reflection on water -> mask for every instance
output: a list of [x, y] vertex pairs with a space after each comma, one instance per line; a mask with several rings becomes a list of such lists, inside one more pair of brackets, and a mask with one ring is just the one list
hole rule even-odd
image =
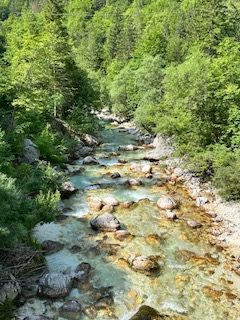
[[[112, 287], [114, 295], [114, 305], [105, 310], [100, 308], [94, 318], [95, 320], [114, 319], [128, 320], [133, 313], [144, 303], [153, 307], [162, 313], [180, 315], [185, 319], [198, 320], [211, 320], [240, 319], [240, 309], [239, 294], [240, 283], [239, 278], [230, 270], [229, 259], [220, 249], [208, 244], [208, 227], [210, 221], [203, 211], [195, 206], [181, 186], [162, 185], [145, 178], [143, 174], [131, 172], [129, 168], [130, 164], [122, 165], [117, 165], [119, 158], [134, 162], [142, 158], [143, 150], [131, 152], [121, 152], [110, 159], [104, 158], [99, 162], [106, 166], [86, 166], [86, 171], [80, 175], [70, 178], [82, 191], [64, 202], [67, 218], [62, 221], [38, 226], [34, 229], [34, 237], [41, 242], [45, 240], [57, 240], [64, 244], [64, 249], [46, 257], [48, 269], [52, 271], [72, 272], [80, 262], [89, 262], [93, 269], [91, 276], [91, 287], [87, 290], [74, 288], [69, 297], [79, 300], [83, 307], [95, 304], [92, 288]], [[122, 224], [133, 236], [122, 241], [116, 239], [112, 233], [97, 233], [91, 230], [89, 222], [96, 213], [91, 212], [88, 204], [89, 196], [103, 198], [111, 195], [121, 202], [132, 201], [138, 202], [127, 208], [120, 205], [115, 210], [114, 214]], [[137, 144], [133, 136], [109, 127], [103, 133], [103, 144], [96, 153], [97, 158], [105, 153], [118, 150], [119, 145]], [[154, 276], [150, 276], [133, 271], [129, 265], [130, 258], [138, 255], [157, 256], [161, 265], [160, 273]], [[182, 202], [178, 212], [179, 220], [171, 221], [166, 218], [165, 213], [157, 208], [156, 201], [163, 194], [170, 194]], [[36, 299], [30, 303], [26, 303], [19, 311], [20, 319], [34, 310], [59, 319], [58, 310], [62, 303], [58, 301], [44, 307], [42, 300]], [[131, 177], [139, 177], [143, 182], [143, 186], [129, 187], [126, 182]], [[199, 229], [191, 229], [186, 223], [187, 218], [201, 222], [204, 226]], [[112, 172], [118, 172], [122, 175], [120, 179], [113, 180], [110, 176]], [[95, 184], [99, 184], [101, 189], [89, 190], [84, 189]], [[153, 165], [153, 172], [162, 174], [158, 165]], [[90, 319], [83, 313], [79, 319]], [[146, 163], [139, 160], [140, 165]]]

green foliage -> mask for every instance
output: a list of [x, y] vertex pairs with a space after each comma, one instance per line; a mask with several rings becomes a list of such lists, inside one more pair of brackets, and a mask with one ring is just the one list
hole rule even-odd
[[0, 174], [0, 187], [1, 209], [4, 214], [0, 214], [0, 233], [1, 245], [9, 246], [14, 245], [18, 242], [23, 240], [26, 241], [29, 236], [29, 231], [34, 225], [40, 221], [51, 221], [57, 213], [57, 203], [59, 200], [59, 192], [57, 191], [60, 181], [61, 183], [60, 176], [48, 165], [47, 167], [44, 163], [40, 163], [36, 169], [26, 164], [19, 165], [14, 173], [15, 175], [15, 179], [9, 177], [1, 173]]
[[216, 170], [215, 176], [213, 181], [215, 185], [219, 190], [220, 195], [224, 197], [227, 200], [239, 200], [240, 198], [240, 163], [239, 158], [229, 162], [228, 165], [223, 166]]
[[0, 320], [12, 320], [14, 317], [14, 306], [12, 301], [8, 300], [7, 300], [2, 304], [0, 304]]
[[232, 159], [240, 146], [240, 82], [240, 49], [239, 45], [240, 33], [240, 24], [239, 5], [237, 1], [211, 0], [184, 0], [124, 1], [104, 2], [96, 8], [91, 1], [80, 2], [76, 0], [68, 0], [67, 11], [75, 10], [83, 19], [71, 15], [66, 21], [78, 65], [84, 67], [91, 74], [95, 74], [101, 90], [102, 101], [112, 107], [113, 111], [135, 119], [136, 123], [153, 132], [161, 132], [174, 136], [181, 154], [187, 154], [192, 167], [199, 175], [212, 176]]
[[41, 156], [43, 159], [48, 160], [54, 163], [61, 163], [65, 161], [66, 161], [66, 159], [65, 155], [66, 151], [59, 138], [56, 133], [55, 134], [48, 123], [36, 139], [36, 144], [38, 145]]

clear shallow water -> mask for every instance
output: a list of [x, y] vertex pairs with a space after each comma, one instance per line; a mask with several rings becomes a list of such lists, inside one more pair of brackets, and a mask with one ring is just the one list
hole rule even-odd
[[[147, 304], [165, 314], [176, 315], [181, 319], [202, 320], [240, 320], [240, 307], [239, 292], [240, 284], [239, 277], [232, 272], [229, 263], [229, 256], [208, 242], [208, 229], [210, 221], [203, 211], [196, 207], [181, 186], [162, 185], [158, 186], [154, 185], [140, 173], [134, 173], [128, 169], [131, 163], [142, 157], [142, 149], [134, 152], [121, 152], [119, 156], [115, 156], [115, 164], [112, 160], [105, 159], [105, 166], [86, 166], [86, 170], [83, 174], [70, 178], [82, 191], [65, 202], [67, 218], [62, 221], [49, 224], [39, 225], [34, 229], [34, 237], [40, 242], [47, 240], [56, 240], [64, 244], [64, 249], [46, 257], [47, 264], [49, 271], [73, 271], [80, 262], [89, 262], [93, 269], [91, 276], [91, 288], [87, 290], [73, 289], [69, 297], [65, 299], [77, 299], [83, 306], [94, 305], [94, 289], [112, 286], [114, 302], [111, 306], [98, 310], [95, 320], [114, 319], [128, 320], [141, 304]], [[108, 195], [112, 195], [121, 202], [132, 201], [139, 202], [127, 209], [119, 205], [114, 213], [121, 223], [134, 237], [123, 241], [115, 240], [113, 233], [96, 233], [90, 227], [89, 221], [96, 213], [91, 212], [88, 205], [88, 199], [92, 196], [103, 198]], [[160, 273], [154, 276], [149, 276], [133, 271], [129, 266], [126, 261], [137, 255], [155, 255], [159, 257], [159, 262], [162, 266]], [[26, 315], [34, 313], [44, 313], [55, 319], [63, 319], [58, 316], [58, 309], [62, 305], [63, 300], [56, 301], [49, 304], [43, 300], [34, 299], [19, 309], [20, 320]], [[96, 157], [102, 152], [113, 152], [121, 145], [136, 144], [134, 137], [112, 128], [104, 131], [103, 136], [104, 145], [99, 148]], [[159, 210], [156, 205], [156, 201], [163, 194], [170, 194], [182, 202], [178, 213], [181, 219], [177, 221], [169, 221], [165, 216], [164, 212]], [[144, 185], [137, 187], [129, 187], [124, 183], [130, 177], [143, 179]], [[185, 219], [192, 219], [205, 224], [201, 229], [192, 229], [187, 226]], [[130, 163], [121, 166], [116, 165], [119, 158], [129, 159]], [[114, 172], [120, 172], [122, 179], [112, 180], [109, 175]], [[94, 184], [100, 184], [100, 189], [92, 190], [84, 189]], [[154, 174], [162, 174], [159, 167], [154, 164], [153, 169]], [[88, 320], [83, 313], [79, 319]], [[139, 164], [147, 163], [139, 160]], [[74, 246], [80, 250], [72, 250]]]

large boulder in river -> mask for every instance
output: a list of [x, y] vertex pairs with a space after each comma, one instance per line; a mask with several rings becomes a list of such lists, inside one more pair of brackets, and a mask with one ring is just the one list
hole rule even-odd
[[70, 275], [66, 275], [62, 273], [55, 272], [51, 272], [46, 274], [41, 277], [39, 281], [39, 285], [38, 294], [41, 296], [48, 298], [60, 298], [68, 296], [72, 287], [73, 281], [73, 277]]
[[167, 210], [172, 210], [177, 208], [178, 207], [178, 203], [173, 198], [169, 196], [163, 196], [165, 195], [161, 196], [159, 200], [157, 201], [157, 205], [160, 209]]
[[70, 300], [70, 301], [65, 302], [62, 306], [59, 311], [60, 316], [67, 319], [73, 320], [77, 320], [80, 318], [81, 310], [82, 310], [81, 305], [78, 301], [74, 300]]
[[67, 181], [63, 183], [61, 187], [61, 197], [64, 198], [68, 198], [72, 195], [76, 193], [78, 190], [71, 181]]
[[160, 268], [160, 266], [158, 262], [158, 257], [154, 256], [137, 256], [130, 261], [131, 268], [136, 271], [148, 274], [151, 274], [159, 270]]
[[29, 139], [25, 139], [23, 143], [23, 153], [24, 161], [27, 163], [32, 164], [39, 160], [40, 153], [39, 152], [37, 145], [36, 145]]
[[83, 164], [87, 165], [92, 164], [98, 164], [98, 163], [97, 159], [91, 156], [88, 156], [83, 159]]
[[159, 320], [168, 319], [161, 316], [160, 315], [156, 310], [148, 306], [145, 305], [141, 306], [137, 313], [128, 320]]
[[23, 319], [24, 320], [52, 320], [48, 317], [43, 315], [30, 315], [32, 316], [28, 316]]
[[120, 223], [115, 216], [109, 213], [104, 213], [100, 215], [99, 215], [91, 220], [90, 223], [93, 230], [100, 231], [115, 231], [120, 229]]

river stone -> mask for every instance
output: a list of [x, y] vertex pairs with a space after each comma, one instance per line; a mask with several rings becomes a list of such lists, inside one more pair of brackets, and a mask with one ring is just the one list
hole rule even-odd
[[106, 196], [103, 200], [103, 203], [106, 205], [114, 206], [118, 206], [119, 205], [119, 201], [114, 198], [115, 197], [109, 196], [107, 198]]
[[23, 319], [24, 320], [52, 320], [48, 317], [43, 315], [30, 315], [32, 316], [28, 316]]
[[144, 305], [142, 306], [141, 306], [136, 314], [129, 319], [130, 320], [163, 320], [164, 318], [154, 309], [148, 306]]
[[99, 211], [102, 209], [103, 205], [102, 200], [100, 198], [96, 198], [93, 197], [89, 198], [89, 205], [92, 210]]
[[115, 231], [119, 229], [120, 229], [120, 223], [115, 216], [109, 213], [104, 213], [100, 215], [99, 215], [91, 220], [90, 223], [93, 230], [100, 231]]
[[62, 243], [55, 241], [50, 240], [46, 240], [44, 241], [43, 241], [41, 245], [43, 250], [44, 250], [45, 254], [50, 254], [55, 253], [63, 249], [64, 245]]
[[89, 275], [91, 270], [91, 265], [88, 263], [83, 262], [76, 267], [75, 272], [74, 279], [80, 282], [85, 282], [89, 279]]
[[158, 259], [157, 257], [153, 256], [136, 256], [131, 262], [131, 266], [133, 270], [144, 273], [150, 274], [155, 272], [159, 270], [160, 268], [160, 266], [157, 261]]
[[91, 156], [88, 156], [83, 159], [83, 164], [87, 165], [90, 164], [98, 164], [98, 163], [97, 159]]
[[43, 296], [49, 298], [59, 298], [68, 296], [72, 287], [73, 281], [72, 276], [59, 273], [55, 272], [51, 272], [44, 275], [40, 278], [39, 283], [39, 287], [38, 292], [40, 296]]
[[188, 220], [187, 223], [188, 226], [194, 229], [201, 228], [202, 226], [202, 224], [193, 220]]
[[72, 166], [73, 165], [69, 165], [67, 164], [66, 166], [67, 170], [67, 174], [71, 176], [76, 175], [82, 173], [85, 169], [82, 167], [78, 165]]
[[118, 230], [114, 233], [114, 237], [118, 240], [120, 241], [124, 241], [126, 239], [131, 239], [133, 236], [126, 230]]
[[119, 150], [126, 151], [133, 151], [138, 149], [137, 146], [135, 146], [131, 144], [126, 146], [121, 146], [120, 145]]
[[174, 220], [178, 218], [175, 212], [170, 210], [166, 210], [166, 215], [169, 220]]
[[67, 319], [73, 320], [77, 320], [80, 318], [81, 310], [82, 310], [81, 305], [78, 301], [72, 300], [65, 302], [62, 306], [59, 311], [60, 316]]
[[122, 203], [122, 207], [127, 209], [128, 208], [129, 208], [136, 203], [133, 201], [126, 201]]
[[142, 181], [138, 179], [134, 179], [133, 177], [133, 179], [129, 179], [128, 182], [129, 185], [132, 186], [138, 186], [142, 185]]
[[15, 299], [21, 292], [21, 288], [17, 281], [13, 281], [15, 280], [5, 283], [0, 289], [0, 303], [4, 303], [7, 300], [11, 300], [11, 301]]
[[151, 174], [152, 172], [152, 166], [147, 164], [143, 166], [141, 171], [143, 172], [141, 173], [147, 174]]
[[40, 156], [39, 151], [37, 145], [36, 145], [29, 139], [25, 139], [23, 143], [23, 153], [24, 161], [29, 164], [32, 164], [38, 161]]
[[61, 194], [62, 198], [68, 198], [72, 195], [76, 193], [78, 190], [71, 181], [67, 181], [63, 183], [61, 187]]
[[111, 178], [114, 179], [120, 178], [121, 176], [118, 172], [114, 172], [116, 173], [111, 174]]
[[78, 155], [81, 156], [88, 156], [92, 151], [93, 153], [93, 148], [86, 146], [84, 146], [80, 148], [79, 149], [77, 152]]
[[177, 208], [178, 206], [177, 202], [171, 197], [169, 196], [162, 196], [157, 202], [157, 206], [161, 209], [168, 210], [172, 210]]
[[136, 172], [140, 171], [140, 166], [138, 164], [134, 163], [133, 162], [130, 166], [130, 170], [134, 172]]

